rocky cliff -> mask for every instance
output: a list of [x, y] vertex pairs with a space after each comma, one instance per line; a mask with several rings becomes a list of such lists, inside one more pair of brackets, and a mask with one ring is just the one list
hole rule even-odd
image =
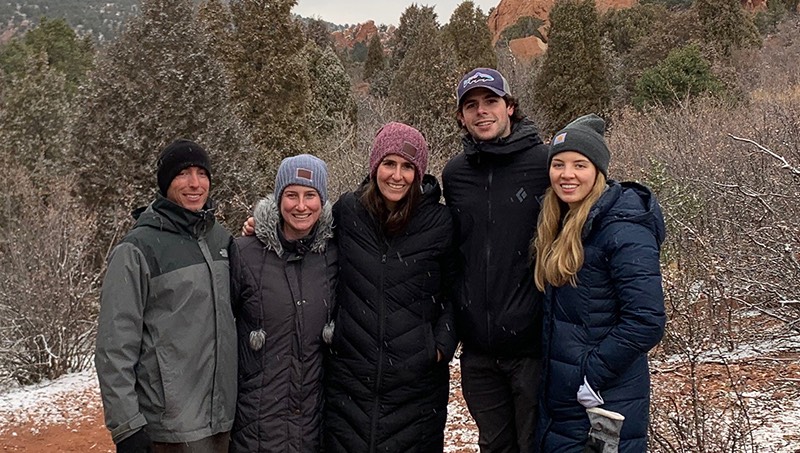
[[[540, 35], [546, 39], [546, 34], [549, 27], [549, 14], [556, 0], [501, 0], [489, 17], [489, 28], [493, 35], [493, 44], [500, 39], [502, 32], [512, 25], [516, 24], [519, 19], [525, 17], [533, 17], [539, 19], [545, 23], [538, 29]], [[509, 40], [509, 46], [513, 54], [519, 59], [528, 61], [544, 53], [547, 46], [539, 37], [533, 36]], [[596, 0], [597, 9], [601, 14], [610, 9], [618, 9], [629, 8], [637, 4], [639, 0]]]
[[385, 49], [385, 47], [389, 38], [393, 35], [396, 28], [392, 25], [387, 27], [382, 25], [380, 30], [371, 19], [363, 24], [352, 25], [348, 28], [338, 31], [332, 32], [332, 38], [336, 48], [341, 50], [346, 48], [351, 49], [359, 42], [367, 44], [374, 35], [378, 34]]

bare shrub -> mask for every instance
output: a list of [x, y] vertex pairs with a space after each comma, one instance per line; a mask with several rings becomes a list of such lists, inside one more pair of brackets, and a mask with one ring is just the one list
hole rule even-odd
[[[651, 186], [659, 197], [667, 221], [668, 235], [663, 254], [665, 299], [668, 315], [667, 333], [657, 353], [662, 359], [669, 357], [688, 365], [689, 398], [655, 400], [651, 436], [654, 451], [722, 452], [753, 451], [747, 407], [741, 396], [743, 388], [735, 375], [727, 376], [724, 395], [711, 402], [711, 395], [703, 393], [697, 366], [747, 343], [768, 339], [775, 331], [756, 324], [766, 318], [783, 323], [786, 333], [800, 328], [795, 322], [800, 296], [800, 227], [796, 220], [800, 215], [800, 150], [800, 99], [785, 98], [766, 101], [752, 99], [748, 105], [732, 106], [711, 100], [689, 103], [676, 111], [653, 111], [646, 115], [626, 111], [615, 120], [610, 139], [614, 157], [611, 173], [615, 178], [640, 180]], [[754, 312], [762, 316], [748, 316]]]
[[21, 384], [35, 383], [43, 379], [53, 379], [65, 373], [85, 369], [92, 359], [100, 270], [92, 266], [92, 239], [97, 224], [96, 215], [85, 208], [73, 194], [75, 185], [63, 177], [56, 177], [45, 187], [35, 187], [26, 171], [14, 167], [5, 169], [0, 178], [0, 271], [4, 278], [0, 279], [0, 368], [3, 378], [12, 379]]

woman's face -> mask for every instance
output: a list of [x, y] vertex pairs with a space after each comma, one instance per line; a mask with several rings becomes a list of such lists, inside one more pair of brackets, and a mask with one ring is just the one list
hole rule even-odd
[[389, 209], [394, 209], [395, 205], [407, 195], [414, 182], [416, 171], [415, 166], [408, 160], [398, 155], [390, 154], [385, 157], [378, 166], [375, 177], [378, 188], [386, 204]]
[[594, 164], [582, 154], [574, 151], [565, 151], [554, 156], [549, 169], [549, 173], [551, 186], [559, 199], [568, 204], [570, 208], [574, 207], [586, 198], [593, 188], [597, 175], [597, 170]]
[[281, 195], [280, 212], [282, 218], [284, 222], [283, 227], [283, 232], [286, 239], [293, 240], [299, 239], [307, 236], [318, 220], [321, 214], [322, 208], [321, 198], [315, 189], [305, 186], [293, 184], [286, 187]]

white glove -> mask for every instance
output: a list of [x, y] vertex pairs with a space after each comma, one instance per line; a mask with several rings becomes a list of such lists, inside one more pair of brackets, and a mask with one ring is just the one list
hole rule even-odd
[[577, 394], [577, 399], [580, 404], [586, 408], [591, 408], [599, 406], [605, 403], [599, 393], [595, 392], [588, 383], [586, 378], [584, 375], [584, 382], [579, 388]]

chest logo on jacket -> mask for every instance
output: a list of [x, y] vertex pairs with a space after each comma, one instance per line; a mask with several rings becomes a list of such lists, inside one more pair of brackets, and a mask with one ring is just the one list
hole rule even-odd
[[520, 203], [521, 203], [526, 199], [528, 195], [524, 188], [520, 188], [516, 193], [516, 197]]

